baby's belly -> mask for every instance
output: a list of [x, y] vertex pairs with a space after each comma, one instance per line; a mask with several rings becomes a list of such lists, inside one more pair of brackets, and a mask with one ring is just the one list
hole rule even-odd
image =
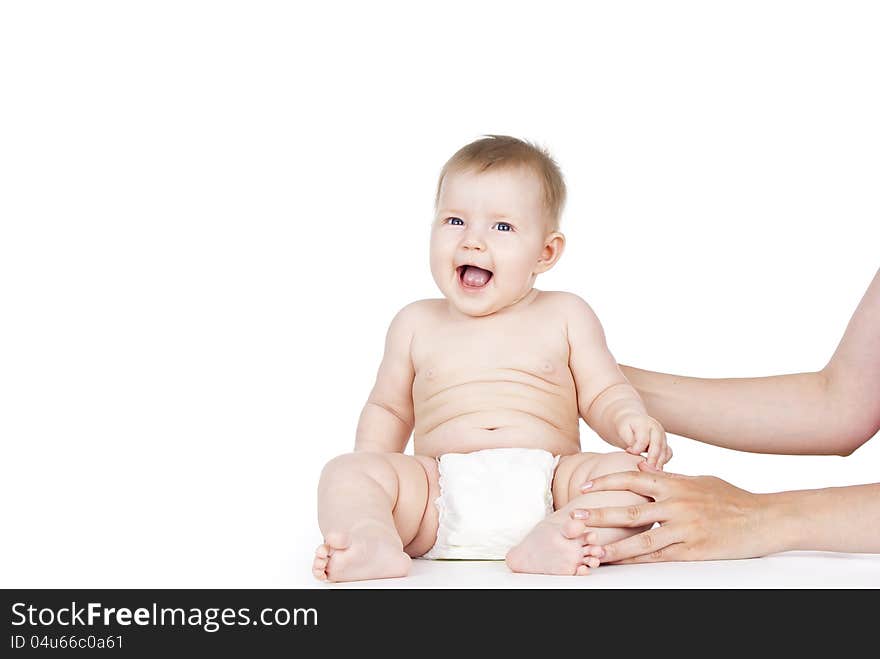
[[511, 410], [468, 413], [446, 421], [423, 435], [416, 435], [414, 439], [414, 454], [435, 457], [448, 453], [463, 453], [492, 448], [538, 448], [546, 450], [555, 455], [565, 455], [578, 453], [580, 449], [578, 421], [561, 427], [526, 413]]
[[574, 382], [566, 368], [566, 379], [557, 374], [557, 381], [520, 369], [481, 369], [451, 371], [447, 376], [423, 381], [417, 377], [413, 390], [413, 398], [415, 415], [414, 448], [416, 454], [434, 457], [447, 453], [467, 453], [488, 448], [540, 448], [557, 455], [579, 452], [579, 417]]

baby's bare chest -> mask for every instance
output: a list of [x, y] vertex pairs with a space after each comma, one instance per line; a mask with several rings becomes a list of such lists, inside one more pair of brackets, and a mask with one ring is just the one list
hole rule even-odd
[[482, 324], [476, 327], [466, 324], [440, 323], [415, 335], [412, 346], [412, 354], [415, 376], [413, 392], [416, 399], [427, 397], [444, 390], [465, 384], [500, 385], [517, 383], [552, 389], [573, 387], [571, 372], [568, 365], [569, 348], [564, 328], [527, 323]]

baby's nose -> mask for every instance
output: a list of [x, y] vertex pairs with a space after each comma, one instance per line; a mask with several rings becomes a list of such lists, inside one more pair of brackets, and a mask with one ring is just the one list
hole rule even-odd
[[475, 236], [468, 236], [463, 240], [462, 244], [462, 248], [466, 250], [474, 250], [481, 251], [485, 250], [485, 245], [480, 239]]

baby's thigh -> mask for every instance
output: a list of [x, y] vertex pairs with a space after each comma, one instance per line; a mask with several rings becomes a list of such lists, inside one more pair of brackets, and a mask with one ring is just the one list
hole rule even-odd
[[[436, 459], [424, 456], [414, 456], [414, 460], [418, 462], [424, 471], [427, 498], [426, 502], [421, 496], [414, 496], [415, 501], [423, 502], [418, 527], [414, 535], [404, 548], [405, 552], [412, 557], [419, 557], [426, 553], [436, 543], [439, 521], [439, 512], [434, 502], [440, 494], [439, 479], [439, 469]], [[399, 500], [406, 495], [402, 490]], [[419, 495], [421, 495], [421, 489], [417, 483], [414, 487], [419, 487]]]
[[389, 462], [397, 473], [397, 494], [395, 498], [392, 513], [395, 525], [404, 543], [404, 551], [412, 557], [420, 556], [429, 550], [435, 542], [438, 528], [439, 514], [434, 501], [439, 494], [439, 471], [436, 459], [423, 456], [414, 456], [392, 453], [383, 455]]
[[636, 465], [645, 458], [620, 451], [604, 454], [587, 452], [561, 457], [555, 473], [552, 492], [555, 510], [559, 510], [576, 498], [581, 502], [583, 497], [589, 496], [590, 505], [596, 507], [607, 505], [629, 505], [646, 501], [644, 497], [628, 492], [613, 491], [584, 495], [580, 488], [582, 484], [601, 475], [625, 471], [638, 471]]

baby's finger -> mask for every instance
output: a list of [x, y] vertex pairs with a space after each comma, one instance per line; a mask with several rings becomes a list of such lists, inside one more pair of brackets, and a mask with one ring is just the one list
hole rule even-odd
[[634, 435], [635, 441], [626, 451], [635, 454], [640, 454], [646, 451], [650, 442], [650, 435], [648, 430], [644, 428], [634, 429]]
[[665, 465], [671, 458], [671, 450], [668, 446], [664, 440], [661, 445], [662, 447], [659, 453], [658, 462], [658, 468], [662, 469]]
[[665, 442], [663, 441], [662, 432], [655, 428], [651, 428], [649, 432], [650, 440], [650, 444], [648, 449], [647, 462], [651, 465], [659, 469], [662, 469], [662, 463], [661, 458], [663, 457], [665, 446]]
[[660, 526], [613, 543], [604, 547], [604, 555], [601, 559], [602, 563], [610, 563], [643, 556], [648, 556], [658, 560], [663, 556], [663, 550], [670, 545], [681, 542], [681, 538], [676, 531], [667, 526]]
[[628, 424], [626, 424], [619, 429], [619, 435], [621, 440], [627, 448], [626, 450], [629, 451], [633, 444], [635, 440], [632, 427]]
[[636, 465], [639, 470], [644, 473], [657, 474], [661, 474], [671, 479], [676, 479], [689, 478], [686, 476], [670, 472], [662, 471], [650, 466], [645, 460]]

